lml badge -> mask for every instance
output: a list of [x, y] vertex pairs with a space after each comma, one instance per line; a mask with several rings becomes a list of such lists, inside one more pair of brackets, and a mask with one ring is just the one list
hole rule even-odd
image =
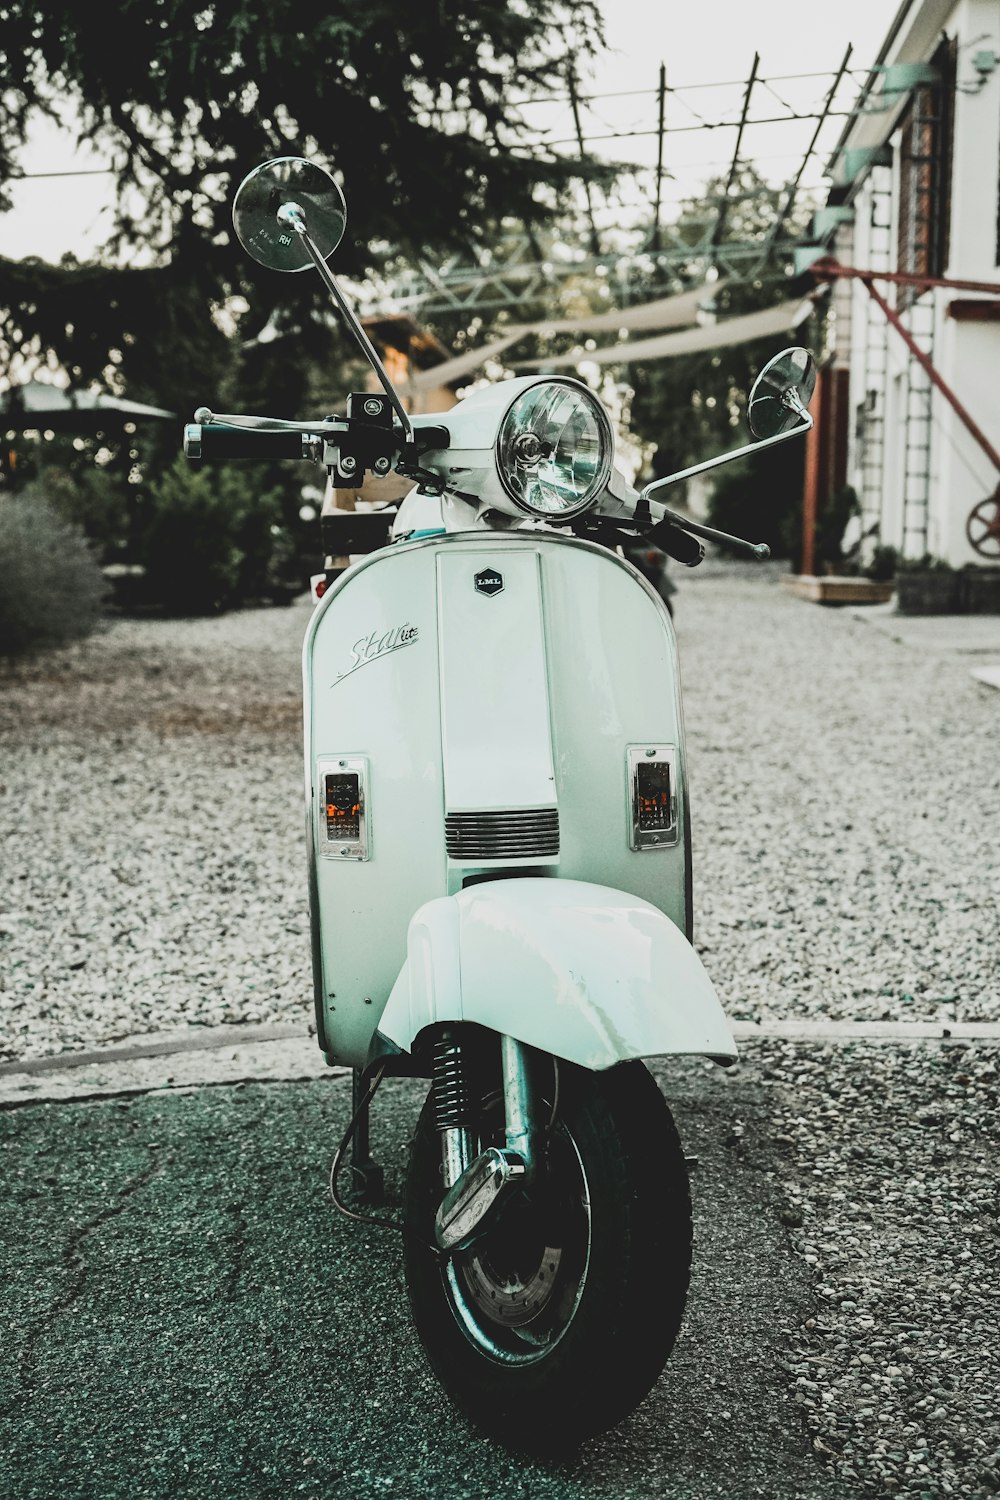
[[481, 593], [490, 596], [494, 595], [502, 591], [504, 587], [503, 576], [495, 569], [486, 569], [473, 576], [476, 590]]

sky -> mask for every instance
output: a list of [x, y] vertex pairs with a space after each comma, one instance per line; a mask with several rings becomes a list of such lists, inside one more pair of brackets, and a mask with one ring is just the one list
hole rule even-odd
[[[621, 97], [601, 97], [585, 110], [582, 122], [585, 137], [630, 129], [649, 132], [629, 139], [594, 140], [592, 150], [647, 167], [646, 184], [653, 184], [656, 159], [657, 89], [661, 62], [665, 68], [667, 89], [664, 193], [667, 208], [697, 190], [709, 176], [725, 175], [732, 157], [740, 115], [755, 53], [759, 54], [757, 77], [748, 118], [776, 122], [747, 127], [741, 142], [741, 157], [754, 162], [769, 181], [783, 183], [793, 179], [809, 146], [816, 120], [790, 119], [791, 111], [812, 112], [824, 102], [849, 45], [853, 51], [832, 107], [834, 112], [849, 108], [876, 57], [899, 7], [899, 0], [839, 0], [833, 5], [804, 0], [797, 6], [775, 0], [602, 0], [608, 49], [596, 65], [591, 91], [605, 96], [621, 90]], [[833, 115], [826, 121], [802, 183], [818, 191], [824, 187], [823, 169], [846, 121]], [[698, 128], [700, 119], [712, 128]]]
[[[609, 48], [591, 73], [580, 78], [581, 96], [603, 96], [584, 106], [582, 124], [586, 138], [637, 129], [651, 134], [591, 143], [594, 150], [645, 169], [639, 180], [650, 192], [656, 158], [657, 86], [661, 61], [667, 69], [667, 108], [665, 210], [698, 187], [708, 175], [724, 173], [735, 142], [735, 127], [755, 52], [760, 54], [759, 75], [769, 82], [754, 89], [751, 116], [761, 118], [814, 107], [824, 96], [849, 44], [854, 45], [850, 65], [859, 75], [845, 83], [838, 98], [845, 106], [876, 55], [898, 8], [898, 0], [839, 0], [833, 5], [801, 0], [797, 7], [778, 0], [601, 0]], [[83, 259], [106, 231], [109, 176], [40, 175], [13, 188], [14, 212], [0, 216], [0, 256], [17, 259], [33, 254], [54, 261], [69, 250]], [[811, 137], [814, 121], [787, 121], [747, 129], [741, 150], [771, 181], [784, 182], [794, 175]], [[31, 173], [78, 173], [107, 164], [85, 150], [77, 152], [68, 134], [40, 126], [22, 160]], [[566, 101], [531, 107], [527, 119], [549, 141], [566, 141], [574, 132]], [[803, 185], [821, 189], [824, 145], [829, 152], [844, 121], [829, 119]], [[713, 127], [685, 129], [698, 126], [699, 116]]]

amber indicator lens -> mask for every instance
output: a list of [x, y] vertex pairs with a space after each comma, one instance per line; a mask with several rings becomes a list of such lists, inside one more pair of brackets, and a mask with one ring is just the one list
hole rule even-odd
[[671, 787], [670, 764], [661, 762], [639, 762], [637, 766], [637, 819], [639, 832], [652, 832], [669, 829], [672, 825], [671, 810]]
[[358, 775], [349, 773], [325, 774], [324, 781], [325, 811], [327, 838], [331, 840], [357, 840], [360, 836], [361, 799]]

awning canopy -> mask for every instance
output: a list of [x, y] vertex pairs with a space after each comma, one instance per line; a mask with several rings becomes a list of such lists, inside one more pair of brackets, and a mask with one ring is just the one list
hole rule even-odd
[[[726, 284], [722, 280], [668, 297], [626, 308], [572, 318], [539, 321], [511, 326], [504, 336], [488, 344], [420, 372], [411, 377], [410, 385], [417, 391], [455, 383], [530, 334], [550, 335], [560, 333], [617, 333], [631, 329], [682, 329], [696, 322], [699, 309]], [[579, 363], [575, 357], [570, 363]]]
[[168, 410], [93, 391], [69, 391], [46, 382], [31, 381], [12, 387], [0, 396], [0, 420], [7, 426], [22, 430], [42, 427], [65, 432], [96, 432], [112, 423], [116, 425], [146, 420], [177, 421], [176, 414]]
[[628, 341], [594, 350], [517, 362], [514, 368], [529, 369], [541, 366], [546, 369], [576, 366], [585, 363], [607, 364], [667, 358], [736, 345], [794, 332], [813, 310], [813, 301], [808, 298], [785, 302], [761, 311], [726, 319], [714, 324], [661, 335], [653, 338]]
[[418, 392], [443, 386], [449, 386], [478, 369], [491, 359], [498, 356], [524, 337], [524, 332], [521, 328], [488, 344], [466, 352], [449, 360], [411, 375], [408, 384], [411, 389]]
[[710, 284], [703, 284], [693, 289], [651, 302], [591, 315], [524, 325], [522, 331], [546, 334], [568, 332], [616, 332], [629, 329], [664, 329], [683, 328], [696, 322], [700, 308], [708, 303], [727, 284], [720, 280]]

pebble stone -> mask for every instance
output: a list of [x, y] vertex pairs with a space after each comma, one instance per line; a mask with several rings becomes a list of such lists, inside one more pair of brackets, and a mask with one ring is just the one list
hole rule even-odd
[[850, 1491], [873, 1495], [988, 1496], [1000, 1491], [1000, 1322], [996, 1308], [1000, 1274], [1000, 1117], [997, 1109], [1000, 1048], [976, 1044], [879, 1044], [805, 1046], [760, 1040], [749, 1044], [743, 1065], [770, 1090], [773, 1158], [766, 1171], [792, 1242], [813, 1276], [814, 1308], [807, 1319], [782, 1329], [786, 1354], [781, 1365], [807, 1421], [814, 1449]]
[[188, 1026], [310, 1020], [312, 1002], [301, 740], [301, 642], [311, 611], [305, 603], [199, 620], [116, 620], [105, 633], [6, 670], [0, 678], [0, 826], [4, 855], [0, 899], [0, 1057], [20, 1058], [88, 1048], [156, 1031]]

